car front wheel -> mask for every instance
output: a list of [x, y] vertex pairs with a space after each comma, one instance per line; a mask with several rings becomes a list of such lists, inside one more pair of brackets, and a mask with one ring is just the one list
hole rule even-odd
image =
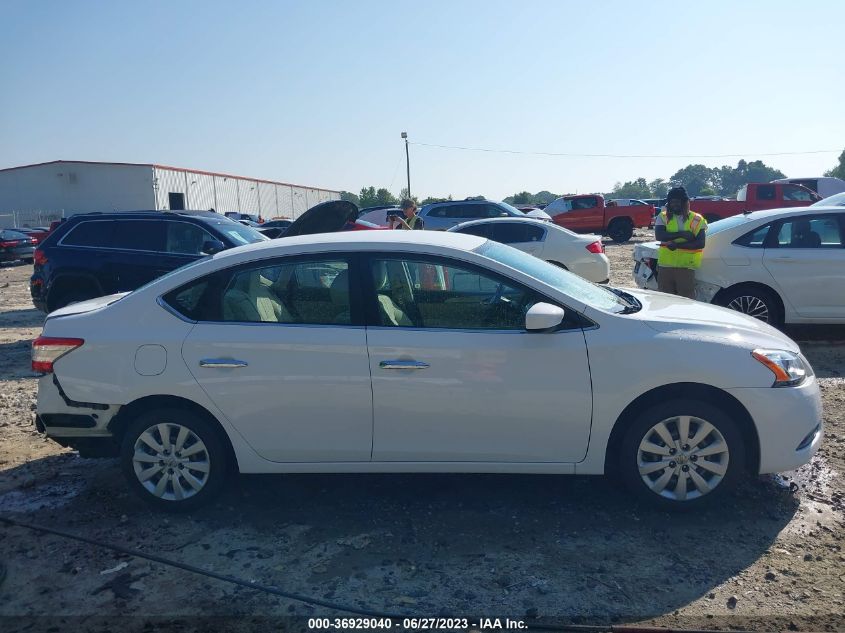
[[720, 409], [704, 402], [692, 400], [672, 400], [651, 407], [638, 416], [625, 432], [619, 451], [619, 472], [625, 484], [642, 500], [669, 509], [683, 509], [709, 503], [734, 487], [743, 473], [745, 449], [743, 438], [736, 423]]
[[187, 410], [176, 408], [161, 408], [143, 414], [130, 424], [123, 439], [121, 455], [122, 468], [133, 490], [147, 502], [161, 509], [172, 511], [190, 510], [206, 503], [219, 493], [223, 486], [227, 470], [227, 455], [218, 431], [204, 419]]

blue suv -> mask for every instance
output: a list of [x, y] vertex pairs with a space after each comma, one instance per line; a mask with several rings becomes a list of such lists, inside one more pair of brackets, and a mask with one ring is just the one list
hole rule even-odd
[[35, 307], [43, 311], [50, 312], [71, 303], [95, 297], [133, 290], [170, 271], [208, 255], [229, 248], [266, 240], [258, 231], [213, 212], [193, 211], [168, 212], [156, 211], [93, 213], [75, 215], [62, 222], [39, 246], [34, 253], [34, 272], [30, 281], [30, 290]]

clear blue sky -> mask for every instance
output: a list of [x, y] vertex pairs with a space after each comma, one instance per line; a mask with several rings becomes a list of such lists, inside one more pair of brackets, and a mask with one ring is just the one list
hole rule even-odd
[[[356, 191], [365, 185], [386, 186], [397, 194], [404, 183], [404, 153], [400, 132], [407, 130], [413, 142], [545, 152], [632, 154], [742, 154], [751, 161], [762, 153], [836, 149], [837, 153], [762, 158], [791, 176], [817, 175], [833, 166], [845, 143], [845, 57], [842, 50], [843, 1], [795, 2], [521, 1], [238, 1], [116, 2], [0, 0], [0, 167], [59, 159], [152, 162]], [[609, 190], [616, 181], [667, 176], [692, 161], [710, 165], [735, 164], [738, 158], [656, 159], [572, 158], [470, 152], [411, 146], [412, 192], [416, 195], [484, 195], [497, 199], [523, 189], [562, 192]]]

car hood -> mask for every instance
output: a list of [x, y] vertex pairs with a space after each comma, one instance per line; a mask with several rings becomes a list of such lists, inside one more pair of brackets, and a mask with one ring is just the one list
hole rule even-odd
[[799, 346], [783, 333], [761, 321], [733, 310], [669, 294], [654, 291], [626, 288], [625, 291], [638, 299], [642, 304], [642, 310], [627, 316], [640, 320], [646, 325], [657, 332], [673, 334], [692, 339], [717, 339], [729, 341], [738, 344], [746, 344], [751, 347], [765, 347], [799, 352]]
[[88, 312], [107, 306], [130, 294], [129, 292], [124, 292], [95, 298], [73, 303], [48, 314], [47, 318], [61, 317]]
[[282, 237], [287, 237], [340, 231], [347, 223], [352, 222], [357, 218], [359, 212], [357, 206], [347, 201], [336, 200], [321, 203], [309, 209], [293, 222], [284, 233]]

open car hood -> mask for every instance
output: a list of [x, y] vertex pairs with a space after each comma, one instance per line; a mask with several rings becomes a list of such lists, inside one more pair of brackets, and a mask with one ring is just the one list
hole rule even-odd
[[336, 200], [321, 203], [309, 209], [293, 222], [283, 234], [283, 237], [335, 232], [342, 230], [347, 223], [354, 222], [359, 212], [357, 206], [347, 201]]

